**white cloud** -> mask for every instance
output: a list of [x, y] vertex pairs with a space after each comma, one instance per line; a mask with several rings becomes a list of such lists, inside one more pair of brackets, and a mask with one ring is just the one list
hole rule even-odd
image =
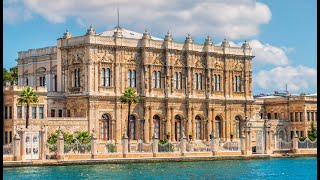
[[300, 65], [296, 67], [289, 66], [283, 67], [276, 67], [270, 70], [260, 70], [257, 74], [253, 76], [253, 84], [257, 85], [261, 88], [265, 90], [271, 91], [278, 90], [284, 90], [287, 83], [288, 87], [288, 92], [307, 92], [311, 89], [316, 91], [317, 83], [317, 71], [316, 69]]
[[[131, 1], [127, 0], [119, 0], [121, 25], [130, 29], [137, 30], [143, 29], [147, 26], [151, 33], [160, 34], [166, 33], [169, 28], [171, 33], [177, 37], [183, 37], [190, 33], [195, 36], [209, 34], [218, 37], [225, 37], [230, 39], [245, 38], [254, 36], [258, 34], [260, 25], [269, 23], [271, 16], [271, 11], [267, 5], [253, 0], [213, 0], [195, 1], [175, 0], [171, 1], [155, 0], [146, 1], [142, 0]], [[68, 17], [76, 17], [78, 23], [92, 24], [98, 27], [109, 28], [116, 25], [117, 20], [116, 11], [116, 1], [94, 0], [89, 1], [85, 0], [28, 0], [24, 0], [20, 3], [28, 10], [43, 17], [50, 22], [55, 23], [64, 23]]]

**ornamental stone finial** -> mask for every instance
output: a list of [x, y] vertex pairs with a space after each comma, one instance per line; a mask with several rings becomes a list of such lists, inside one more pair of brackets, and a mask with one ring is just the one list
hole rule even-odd
[[189, 32], [188, 35], [186, 38], [185, 43], [193, 43], [192, 37], [191, 36]]
[[163, 40], [168, 41], [172, 41], [173, 39], [172, 40], [172, 36], [169, 31], [169, 29], [166, 35], [165, 34], [165, 39]]
[[248, 43], [246, 39], [245, 41], [242, 45], [242, 48], [246, 49], [250, 49], [249, 43]]
[[63, 36], [64, 39], [67, 39], [72, 37], [71, 34], [67, 28], [66, 31]]
[[147, 29], [146, 27], [144, 34], [143, 32], [142, 40], [143, 39], [150, 39], [151, 38], [150, 34]]
[[206, 39], [205, 40], [205, 44], [208, 45], [212, 45], [212, 43], [213, 45], [212, 40], [209, 35], [208, 35]]
[[86, 35], [96, 35], [95, 29], [91, 26], [93, 25], [90, 25], [89, 29], [87, 29]]
[[221, 45], [222, 46], [226, 47], [224, 46], [230, 46], [228, 41], [225, 37]]

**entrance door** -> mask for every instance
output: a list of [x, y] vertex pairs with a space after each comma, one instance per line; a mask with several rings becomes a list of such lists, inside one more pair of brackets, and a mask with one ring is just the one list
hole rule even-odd
[[265, 143], [264, 136], [264, 130], [256, 130], [256, 153], [259, 154], [264, 154]]
[[25, 154], [26, 154], [25, 158], [28, 159], [39, 159], [39, 154], [40, 148], [39, 150], [40, 144], [40, 133], [38, 132], [26, 132], [25, 141]]

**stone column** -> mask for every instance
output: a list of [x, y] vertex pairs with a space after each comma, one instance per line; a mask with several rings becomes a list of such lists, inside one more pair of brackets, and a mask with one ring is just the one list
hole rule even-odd
[[246, 155], [251, 155], [252, 153], [252, 139], [251, 128], [249, 127], [247, 131], [247, 135], [246, 142], [247, 140], [246, 147], [247, 145], [246, 149], [247, 151]]
[[149, 130], [149, 140], [153, 139], [152, 138], [152, 136], [154, 132], [154, 125], [153, 120], [152, 109], [150, 105], [149, 110], [149, 127], [150, 125]]
[[57, 159], [60, 160], [64, 160], [64, 139], [62, 134], [61, 133], [60, 131], [58, 138], [57, 145]]
[[91, 138], [91, 158], [94, 159], [96, 158], [97, 152], [97, 145], [96, 143], [97, 139], [94, 132], [95, 132], [94, 128], [92, 131]]
[[246, 138], [244, 137], [246, 137], [243, 131], [240, 135], [240, 141], [241, 153], [242, 155], [246, 155]]
[[265, 135], [266, 141], [265, 154], [270, 154], [271, 150], [270, 149], [270, 142], [271, 144], [270, 139], [271, 141], [270, 132], [270, 128], [267, 127], [266, 130], [266, 134]]
[[154, 158], [157, 152], [158, 154], [158, 141], [159, 143], [158, 137], [157, 139], [154, 133], [152, 140], [152, 151]]
[[196, 125], [195, 121], [194, 108], [191, 109], [192, 113], [192, 116], [190, 120], [191, 120], [192, 126], [192, 139], [193, 141], [196, 140]]
[[296, 132], [296, 128], [294, 128], [294, 137], [292, 139], [292, 151], [293, 153], [297, 153], [299, 148], [298, 147], [298, 136]]
[[215, 155], [217, 155], [217, 148], [216, 143], [217, 145], [217, 139], [216, 139], [214, 131], [212, 131], [210, 142], [210, 145], [213, 157]]
[[21, 147], [20, 151], [21, 157], [21, 161], [25, 161], [25, 153], [26, 155], [25, 148], [25, 140], [26, 136], [25, 135], [25, 131], [21, 129], [20, 134], [21, 132], [20, 138], [21, 136], [21, 143], [20, 147]]
[[173, 113], [173, 109], [171, 106], [171, 141], [175, 141], [175, 121]]
[[146, 111], [145, 109], [145, 115], [144, 117], [146, 118], [144, 124], [144, 141], [145, 143], [149, 143], [150, 142], [149, 139], [149, 124], [148, 111], [148, 107], [145, 107]]
[[45, 150], [46, 138], [46, 132], [44, 128], [41, 128], [40, 134], [41, 132], [41, 137], [40, 152], [40, 159], [42, 160], [46, 160]]
[[123, 156], [125, 159], [127, 152], [128, 154], [128, 138], [126, 130], [125, 130], [123, 135], [122, 138], [122, 150]]
[[184, 132], [183, 132], [182, 136], [180, 142], [181, 140], [180, 144], [181, 142], [181, 156], [184, 156], [186, 151], [186, 145], [187, 139]]
[[14, 161], [21, 161], [21, 143], [20, 145], [21, 140], [19, 134], [20, 133], [16, 133], [14, 137], [13, 144], [13, 151]]

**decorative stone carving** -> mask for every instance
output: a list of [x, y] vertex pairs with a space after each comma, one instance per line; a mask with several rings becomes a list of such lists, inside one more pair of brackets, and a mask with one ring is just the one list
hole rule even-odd
[[163, 54], [161, 53], [159, 54], [157, 54], [151, 57], [153, 59], [152, 64], [157, 65], [164, 65], [163, 60]]
[[215, 69], [222, 70], [223, 68], [222, 62], [219, 61], [215, 61], [214, 66]]
[[243, 66], [245, 66], [239, 61], [235, 61], [235, 62], [232, 67], [233, 71], [234, 70], [242, 71], [243, 70]]

